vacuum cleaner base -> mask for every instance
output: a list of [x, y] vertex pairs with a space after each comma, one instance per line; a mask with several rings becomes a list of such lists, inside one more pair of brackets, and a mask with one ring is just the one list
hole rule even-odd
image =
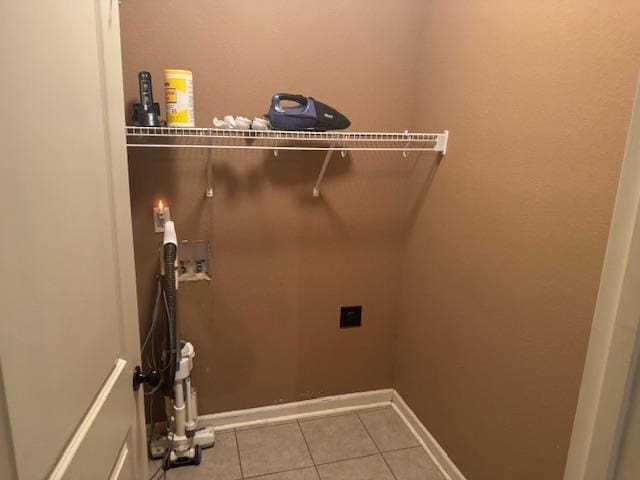
[[202, 450], [213, 447], [215, 443], [215, 434], [212, 426], [208, 426], [197, 430], [193, 436], [187, 440], [188, 447], [182, 449], [173, 442], [173, 449], [169, 455], [165, 455], [168, 449], [172, 448], [172, 441], [171, 437], [167, 435], [163, 435], [153, 440], [150, 447], [150, 457], [153, 459], [163, 459], [163, 470], [190, 465], [198, 465], [200, 462]]
[[195, 447], [189, 449], [187, 456], [178, 457], [173, 451], [168, 455], [163, 458], [162, 467], [165, 471], [170, 469], [193, 465], [196, 466], [201, 463], [202, 454], [202, 450], [200, 446], [196, 445]]

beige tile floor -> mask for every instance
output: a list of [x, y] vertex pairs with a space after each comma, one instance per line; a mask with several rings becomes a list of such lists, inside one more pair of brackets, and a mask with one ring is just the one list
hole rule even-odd
[[[216, 434], [216, 447], [204, 451], [201, 466], [180, 468], [168, 471], [166, 475], [167, 480], [239, 480], [243, 479], [262, 480], [444, 480], [438, 470], [392, 408], [381, 408], [331, 416], [323, 416], [280, 424], [253, 428], [238, 429]], [[151, 462], [151, 472], [155, 471], [160, 463]]]

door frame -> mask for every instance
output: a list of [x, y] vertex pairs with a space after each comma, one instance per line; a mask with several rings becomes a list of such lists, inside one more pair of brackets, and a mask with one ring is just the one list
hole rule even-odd
[[638, 363], [640, 323], [640, 85], [639, 81], [634, 102], [618, 189], [589, 343], [565, 472], [563, 480], [611, 480], [615, 474], [621, 438], [624, 431], [630, 391]]

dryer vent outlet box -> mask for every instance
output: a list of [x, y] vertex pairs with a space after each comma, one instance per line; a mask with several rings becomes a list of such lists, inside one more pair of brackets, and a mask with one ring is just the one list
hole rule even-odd
[[340, 328], [344, 328], [359, 327], [361, 326], [362, 306], [342, 306], [340, 314]]

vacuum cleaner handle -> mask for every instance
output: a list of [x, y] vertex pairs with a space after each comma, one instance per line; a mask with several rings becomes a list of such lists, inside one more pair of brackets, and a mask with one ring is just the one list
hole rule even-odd
[[140, 103], [144, 109], [149, 109], [153, 108], [153, 94], [152, 90], [151, 77], [150, 73], [145, 71], [141, 71], [138, 75], [139, 91]]
[[280, 107], [280, 101], [285, 100], [292, 101], [302, 106], [306, 106], [308, 102], [307, 96], [300, 95], [284, 93], [279, 93], [274, 95], [274, 99]]
[[153, 95], [151, 78], [151, 74], [145, 70], [138, 73], [138, 79], [140, 102], [133, 105], [133, 116], [132, 118], [137, 126], [155, 127], [160, 125], [159, 114], [160, 116], [160, 108], [158, 103], [153, 101]]

